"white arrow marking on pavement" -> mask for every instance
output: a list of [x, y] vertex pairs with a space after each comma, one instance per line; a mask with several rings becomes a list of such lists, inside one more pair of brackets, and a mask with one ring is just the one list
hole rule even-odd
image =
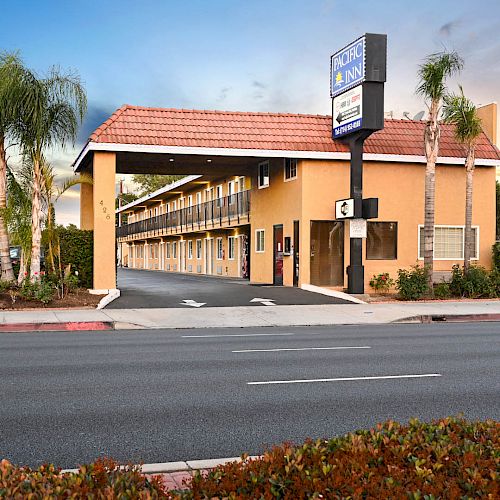
[[256, 298], [254, 298], [249, 302], [257, 302], [267, 306], [275, 306], [274, 301], [275, 299]]
[[207, 303], [199, 303], [193, 300], [189, 299], [183, 299], [183, 302], [179, 304], [198, 308], [206, 304]]
[[431, 377], [441, 377], [442, 374], [432, 373], [430, 374], [423, 374], [401, 375], [376, 376], [354, 377], [336, 378], [314, 379], [285, 380], [254, 382], [247, 382], [247, 385], [261, 385], [284, 384], [309, 383], [320, 382], [335, 382], [350, 381], [373, 380], [402, 379], [407, 379]]

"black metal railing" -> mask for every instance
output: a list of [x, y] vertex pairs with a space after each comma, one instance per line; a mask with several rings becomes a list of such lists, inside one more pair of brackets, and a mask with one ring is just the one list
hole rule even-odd
[[125, 237], [141, 233], [153, 233], [153, 235], [176, 233], [185, 231], [214, 228], [223, 224], [240, 223], [242, 219], [247, 220], [250, 210], [250, 190], [237, 193], [211, 201], [185, 208], [117, 227], [117, 237]]

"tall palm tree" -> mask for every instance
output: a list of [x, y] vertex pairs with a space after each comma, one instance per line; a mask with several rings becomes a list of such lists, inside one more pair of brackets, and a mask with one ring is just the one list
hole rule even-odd
[[465, 214], [464, 255], [464, 271], [468, 271], [474, 246], [474, 241], [472, 229], [473, 195], [473, 176], [475, 168], [475, 150], [476, 142], [481, 132], [481, 120], [477, 113], [477, 109], [471, 100], [465, 97], [462, 86], [460, 86], [460, 94], [451, 94], [444, 97], [443, 114], [443, 118], [446, 123], [454, 124], [455, 130], [455, 136], [459, 142], [463, 144], [465, 149], [466, 189]]
[[18, 120], [21, 107], [20, 97], [22, 93], [23, 74], [25, 70], [21, 61], [17, 54], [1, 53], [0, 56], [0, 253], [1, 279], [10, 281], [14, 279], [14, 274], [10, 254], [10, 248], [8, 228], [2, 211], [6, 209], [7, 189], [7, 139], [11, 134], [13, 128]]
[[40, 79], [32, 73], [26, 75], [26, 92], [23, 96], [23, 106], [19, 129], [19, 134], [24, 156], [32, 164], [32, 243], [30, 269], [31, 279], [37, 280], [40, 272], [41, 224], [44, 152], [49, 148], [58, 146], [65, 147], [66, 143], [75, 141], [79, 125], [83, 119], [86, 112], [87, 104], [86, 94], [79, 77], [71, 73], [63, 74], [58, 68], [53, 68], [47, 77]]
[[424, 251], [424, 265], [428, 271], [428, 279], [429, 291], [432, 295], [433, 285], [433, 256], [435, 209], [435, 169], [439, 151], [440, 132], [439, 117], [443, 97], [446, 93], [446, 79], [461, 70], [463, 66], [463, 61], [457, 52], [444, 52], [431, 54], [418, 69], [419, 84], [416, 92], [425, 99], [428, 110], [428, 118], [425, 126], [424, 137], [425, 151], [427, 163], [425, 175]]

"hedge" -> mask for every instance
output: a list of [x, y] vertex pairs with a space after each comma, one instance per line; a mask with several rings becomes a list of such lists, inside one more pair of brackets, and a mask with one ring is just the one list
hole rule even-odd
[[389, 421], [369, 431], [359, 431], [329, 440], [308, 441], [300, 446], [283, 445], [270, 450], [260, 459], [223, 465], [204, 475], [196, 474], [188, 491], [175, 493], [175, 499], [247, 498], [258, 499], [276, 498], [287, 499], [328, 498], [378, 499], [391, 498], [411, 499], [464, 498], [499, 498], [500, 423], [494, 421], [472, 422], [461, 419], [448, 418], [425, 424], [415, 419], [405, 426]]
[[460, 418], [447, 418], [427, 423], [411, 420], [407, 426], [389, 421], [370, 430], [364, 430], [327, 440], [309, 440], [298, 446], [283, 444], [265, 453], [262, 458], [234, 462], [220, 466], [207, 473], [197, 473], [183, 491], [166, 491], [159, 478], [147, 478], [140, 474], [139, 467], [129, 466], [122, 469], [113, 460], [100, 460], [88, 466], [81, 466], [78, 472], [61, 474], [53, 465], [43, 466], [36, 470], [17, 467], [5, 460], [0, 463], [0, 498], [22, 499], [27, 498], [83, 498], [108, 499], [163, 498], [185, 500], [222, 498], [227, 499], [286, 499], [329, 498], [373, 499], [396, 498], [415, 500], [483, 498], [487, 499], [500, 498], [499, 475], [500, 451], [500, 423], [495, 421], [473, 422]]
[[63, 267], [71, 264], [73, 270], [78, 271], [79, 285], [86, 288], [92, 288], [93, 278], [93, 231], [81, 230], [72, 225], [65, 227], [59, 226], [56, 230], [59, 238], [61, 254], [61, 259]]

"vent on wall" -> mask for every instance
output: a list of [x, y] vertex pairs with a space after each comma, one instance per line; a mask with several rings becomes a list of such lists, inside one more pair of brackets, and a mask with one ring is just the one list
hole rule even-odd
[[176, 265], [175, 263], [173, 268], [175, 272], [177, 269], [177, 264]]
[[197, 273], [201, 273], [202, 271], [202, 267], [201, 265], [197, 265]]
[[167, 271], [170, 271], [170, 264], [167, 264]]
[[188, 267], [188, 272], [192, 272], [192, 265], [191, 265], [186, 266]]
[[222, 275], [222, 266], [217, 266], [216, 271], [216, 272], [218, 275]]

